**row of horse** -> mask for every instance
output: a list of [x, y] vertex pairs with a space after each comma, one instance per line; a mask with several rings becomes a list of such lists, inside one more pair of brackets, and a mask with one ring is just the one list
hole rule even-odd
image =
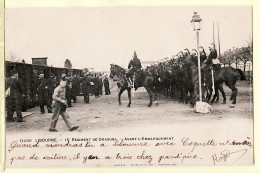
[[[190, 104], [190, 108], [194, 106], [199, 97], [199, 81], [197, 57], [196, 54], [191, 54], [187, 48], [184, 52], [180, 51], [175, 57], [159, 63], [146, 67], [146, 69], [141, 69], [136, 72], [133, 79], [134, 81], [134, 89], [140, 87], [144, 87], [148, 93], [150, 100], [148, 106], [150, 107], [153, 101], [157, 101], [157, 94], [163, 94], [171, 99]], [[218, 91], [222, 92], [223, 99], [223, 103], [226, 103], [226, 97], [222, 86], [224, 82], [232, 91], [231, 98], [233, 104], [229, 107], [234, 107], [236, 103], [237, 90], [236, 85], [237, 80], [245, 80], [245, 75], [241, 70], [230, 67], [222, 67], [216, 72], [212, 73], [212, 69], [211, 65], [206, 64], [207, 56], [203, 48], [200, 52], [201, 72], [202, 96], [203, 101], [211, 103], [218, 100]], [[117, 77], [119, 80], [117, 84], [120, 89], [118, 96], [118, 101], [121, 105], [121, 95], [126, 89], [128, 92], [128, 97], [129, 101], [128, 105], [130, 108], [131, 102], [131, 88], [128, 84], [125, 75], [126, 70], [119, 66], [111, 63], [110, 74], [111, 78]], [[212, 99], [211, 99], [213, 91], [215, 92]]]

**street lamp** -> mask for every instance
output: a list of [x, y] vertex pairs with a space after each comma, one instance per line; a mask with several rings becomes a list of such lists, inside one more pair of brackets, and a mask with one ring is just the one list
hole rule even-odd
[[201, 82], [201, 73], [200, 60], [199, 45], [199, 31], [201, 28], [201, 23], [202, 19], [199, 17], [201, 16], [196, 13], [198, 12], [194, 12], [194, 16], [193, 14], [191, 22], [194, 28], [194, 31], [196, 31], [197, 39], [197, 44], [198, 60], [198, 66], [199, 82], [199, 94], [200, 102], [202, 102], [202, 97]]

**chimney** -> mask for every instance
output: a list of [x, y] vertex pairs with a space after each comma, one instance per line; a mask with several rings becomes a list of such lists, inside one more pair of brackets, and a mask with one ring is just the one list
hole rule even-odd
[[32, 64], [34, 65], [38, 65], [47, 66], [47, 58], [49, 57], [41, 57], [37, 58], [32, 58]]

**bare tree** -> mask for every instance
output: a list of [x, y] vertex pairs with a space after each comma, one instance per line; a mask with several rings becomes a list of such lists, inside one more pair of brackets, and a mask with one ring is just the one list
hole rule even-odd
[[223, 66], [227, 65], [231, 66], [231, 63], [232, 65], [235, 61], [233, 52], [232, 52], [230, 48], [229, 50], [224, 52], [224, 54], [220, 56], [220, 61], [225, 65]]

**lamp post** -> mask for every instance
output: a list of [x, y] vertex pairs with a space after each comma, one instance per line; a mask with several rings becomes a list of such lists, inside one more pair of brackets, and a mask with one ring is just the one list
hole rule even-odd
[[199, 32], [201, 28], [201, 23], [202, 19], [199, 17], [201, 16], [196, 13], [198, 12], [194, 12], [194, 16], [193, 14], [191, 22], [194, 28], [194, 31], [196, 31], [197, 39], [197, 44], [198, 60], [198, 67], [199, 83], [199, 97], [201, 103], [202, 101], [202, 96], [201, 81], [201, 73], [200, 60], [199, 45]]

